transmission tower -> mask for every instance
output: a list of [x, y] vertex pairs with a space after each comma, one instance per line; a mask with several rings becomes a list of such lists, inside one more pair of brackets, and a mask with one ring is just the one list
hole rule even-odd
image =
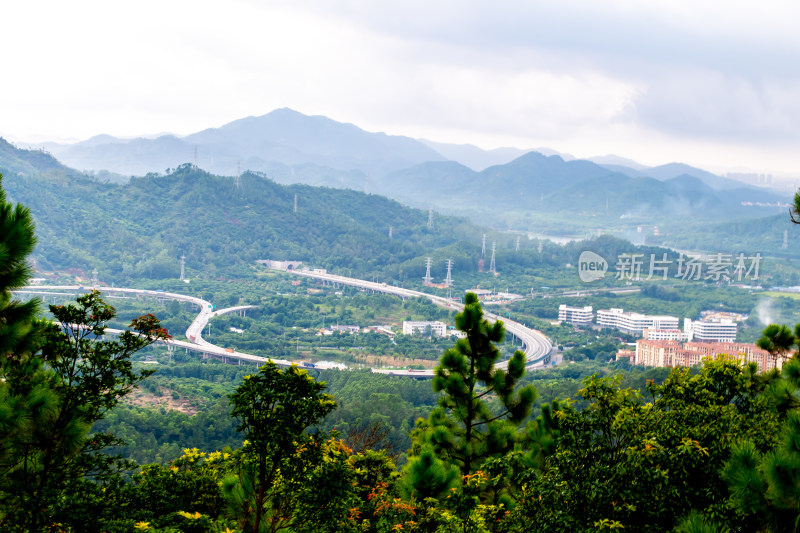
[[433, 210], [431, 207], [429, 210], [429, 214], [428, 218], [427, 227], [429, 229], [433, 229]]
[[541, 239], [539, 239], [538, 244], [538, 253], [541, 254], [543, 249], [543, 240]]
[[391, 225], [389, 228], [389, 236], [388, 234], [390, 241], [393, 237], [393, 230]]
[[516, 239], [516, 242], [515, 251], [519, 251], [520, 247], [520, 236], [518, 235]]
[[428, 283], [431, 283], [433, 278], [431, 276], [430, 271], [432, 263], [432, 259], [430, 257], [426, 257], [426, 274], [423, 280]]
[[295, 193], [294, 198], [294, 205], [293, 212], [296, 213], [297, 213], [297, 209], [298, 197], [297, 193]]
[[489, 272], [491, 272], [495, 274], [497, 274], [496, 268], [495, 259], [496, 241], [493, 241], [492, 246], [492, 254], [491, 256]]
[[788, 247], [788, 230], [784, 230], [784, 235], [782, 247], [783, 249], [787, 249]]
[[93, 288], [97, 288], [97, 287], [99, 283], [98, 275], [98, 271], [95, 267], [92, 272], [92, 284]]
[[453, 260], [449, 259], [446, 261], [447, 267], [447, 273], [446, 278], [444, 282], [448, 287], [452, 285], [452, 281], [451, 272], [453, 264]]
[[180, 278], [178, 278], [182, 281], [185, 280], [185, 255], [181, 255], [181, 265]]

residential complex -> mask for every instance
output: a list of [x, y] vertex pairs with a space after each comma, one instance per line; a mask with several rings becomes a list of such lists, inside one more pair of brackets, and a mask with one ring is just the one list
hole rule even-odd
[[558, 320], [563, 323], [567, 323], [580, 326], [592, 324], [594, 316], [591, 306], [581, 307], [572, 307], [562, 304], [559, 307]]
[[633, 362], [640, 365], [657, 367], [692, 366], [700, 363], [703, 358], [724, 354], [736, 356], [748, 362], [755, 362], [761, 372], [781, 366], [781, 360], [752, 344], [725, 342], [688, 342], [684, 343], [674, 340], [639, 340], [636, 344], [636, 352]]

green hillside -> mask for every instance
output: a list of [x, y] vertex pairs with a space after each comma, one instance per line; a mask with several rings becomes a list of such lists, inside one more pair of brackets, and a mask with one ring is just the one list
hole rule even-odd
[[381, 186], [382, 192], [420, 206], [432, 204], [448, 212], [463, 213], [495, 225], [531, 231], [556, 232], [560, 229], [575, 232], [598, 228], [611, 229], [633, 224], [661, 224], [678, 219], [713, 221], [766, 216], [778, 212], [777, 202], [789, 200], [769, 191], [744, 186], [722, 190], [695, 176], [685, 174], [662, 180], [642, 175], [630, 176], [584, 160], [566, 161], [560, 157], [531, 152], [503, 165], [496, 165], [477, 173], [454, 162], [430, 162], [405, 169], [389, 175]]
[[62, 175], [78, 175], [80, 173], [62, 164], [48, 153], [41, 150], [24, 150], [16, 147], [4, 139], [0, 137], [0, 172], [6, 176], [14, 175], [23, 176], [39, 173], [58, 173]]
[[191, 165], [183, 165], [169, 175], [132, 178], [128, 184], [103, 184], [79, 174], [65, 177], [42, 174], [6, 176], [3, 183], [13, 200], [28, 205], [35, 216], [39, 241], [35, 255], [41, 267], [55, 269], [75, 267], [88, 271], [96, 267], [104, 280], [119, 280], [140, 277], [156, 278], [177, 277], [181, 254], [190, 269], [212, 272], [251, 264], [257, 259], [301, 260], [325, 267], [349, 268], [363, 275], [388, 264], [404, 262], [466, 238], [478, 242], [480, 229], [461, 219], [436, 216], [433, 230], [427, 227], [429, 212], [407, 208], [387, 198], [346, 190], [296, 185], [284, 187], [257, 173], [244, 173], [237, 189], [232, 178], [214, 176]]

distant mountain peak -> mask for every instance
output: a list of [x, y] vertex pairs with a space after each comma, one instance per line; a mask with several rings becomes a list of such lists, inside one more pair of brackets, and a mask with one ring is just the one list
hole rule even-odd
[[151, 172], [159, 172], [190, 161], [216, 174], [229, 175], [242, 170], [268, 171], [279, 165], [314, 165], [345, 173], [355, 171], [377, 176], [428, 161], [442, 161], [444, 157], [423, 143], [407, 137], [368, 132], [352, 124], [342, 123], [321, 115], [309, 116], [284, 106], [261, 116], [244, 117], [215, 128], [210, 128], [182, 137], [164, 136], [153, 139], [139, 138], [121, 141], [109, 136], [98, 136], [78, 144], [53, 146], [54, 153], [68, 165], [85, 170], [107, 170], [129, 175], [141, 175]]

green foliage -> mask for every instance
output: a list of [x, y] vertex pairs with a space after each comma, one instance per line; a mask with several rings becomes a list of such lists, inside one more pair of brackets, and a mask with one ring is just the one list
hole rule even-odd
[[[232, 272], [261, 258], [303, 260], [325, 268], [350, 268], [363, 274], [379, 271], [383, 266], [416, 259], [414, 277], [424, 275], [423, 257], [428, 251], [466, 239], [477, 240], [480, 230], [465, 221], [449, 217], [438, 217], [435, 231], [427, 230], [427, 212], [408, 208], [383, 197], [346, 190], [296, 185], [282, 186], [256, 173], [242, 174], [240, 191], [228, 177], [213, 176], [189, 164], [176, 168], [170, 175], [134, 178], [125, 184], [103, 184], [79, 175], [65, 177], [57, 188], [47, 176], [37, 174], [9, 179], [10, 193], [30, 207], [39, 223], [40, 246], [35, 252], [40, 265], [55, 269], [80, 268], [88, 272], [97, 265], [102, 280], [161, 279], [179, 277], [179, 257], [184, 254], [190, 272]], [[295, 193], [299, 198], [297, 214], [293, 209]], [[388, 225], [393, 227], [393, 239], [388, 239]]]
[[132, 483], [128, 493], [129, 500], [128, 504], [133, 511], [127, 520], [151, 522], [154, 527], [166, 527], [176, 520], [180, 521], [179, 513], [199, 513], [215, 520], [223, 515], [226, 508], [226, 503], [219, 486], [231, 467], [232, 454], [220, 452], [205, 453], [195, 449], [185, 449], [183, 455], [167, 466], [157, 465], [146, 465], [133, 476]]
[[[798, 488], [800, 480], [800, 415], [798, 397], [800, 390], [800, 360], [795, 356], [783, 365], [781, 373], [772, 372], [766, 387], [766, 398], [779, 414], [785, 415], [780, 426], [780, 443], [771, 449], [765, 449], [752, 439], [744, 439], [735, 446], [731, 457], [725, 464], [723, 476], [729, 485], [731, 506], [739, 513], [751, 521], [754, 530], [764, 531], [789, 532], [797, 531], [800, 526], [800, 492]], [[782, 341], [776, 342], [779, 350], [783, 349], [788, 341], [795, 342], [785, 327], [771, 328], [765, 331], [765, 338], [774, 339], [783, 337]]]
[[734, 358], [722, 358], [706, 362], [699, 374], [692, 375], [688, 370], [674, 369], [661, 385], [651, 384], [648, 390], [651, 399], [647, 403], [638, 390], [620, 388], [620, 377], [587, 377], [577, 396], [588, 404], [579, 410], [570, 402], [564, 402], [545, 412], [528, 428], [533, 447], [530, 464], [536, 468], [522, 472], [518, 481], [523, 488], [519, 506], [514, 512], [518, 524], [527, 524], [532, 530], [593, 531], [600, 524], [607, 526], [617, 523], [626, 529], [645, 532], [671, 530], [690, 509], [698, 509], [707, 517], [741, 527], [744, 523], [735, 517], [724, 503], [726, 486], [719, 473], [738, 439], [751, 438], [763, 450], [773, 445], [778, 420], [760, 393], [764, 386], [752, 376], [753, 368], [741, 366]]
[[692, 511], [687, 518], [675, 529], [676, 533], [724, 533], [726, 530], [722, 528], [719, 524], [705, 518], [698, 511]]
[[[133, 331], [122, 332], [117, 340], [98, 340], [105, 332], [105, 323], [114, 317], [114, 309], [104, 303], [97, 291], [77, 298], [77, 305], [51, 307], [51, 312], [59, 322], [45, 331], [41, 351], [42, 359], [35, 358], [7, 373], [8, 399], [37, 396], [41, 401], [32, 409], [11, 403], [29, 421], [24, 430], [8, 435], [4, 442], [9, 457], [1, 491], [4, 519], [13, 521], [4, 525], [38, 532], [52, 516], [62, 514], [63, 499], [79, 498], [89, 489], [84, 478], [88, 475], [100, 484], [110, 482], [118, 471], [131, 466], [119, 457], [105, 455], [102, 450], [119, 442], [112, 434], [90, 432], [92, 425], [103, 417], [150, 372], [135, 372], [129, 358], [133, 353], [167, 336], [153, 315], [136, 318], [130, 326]], [[75, 518], [68, 516], [64, 520], [70, 522]]]
[[800, 324], [797, 325], [794, 332], [784, 325], [772, 324], [765, 328], [761, 338], [756, 342], [757, 346], [767, 351], [777, 358], [786, 359], [797, 345], [800, 334]]
[[[346, 502], [346, 492], [350, 486], [345, 456], [341, 447], [333, 441], [326, 441], [321, 434], [305, 434], [306, 429], [317, 423], [336, 407], [333, 398], [323, 392], [325, 384], [314, 381], [305, 371], [294, 366], [282, 371], [271, 362], [261, 367], [258, 374], [249, 375], [231, 396], [232, 414], [239, 422], [237, 428], [248, 439], [236, 475], [225, 479], [223, 489], [234, 513], [245, 532], [277, 531], [288, 528], [303, 530], [307, 527], [317, 527], [319, 531], [333, 528], [342, 517], [339, 506]], [[326, 479], [323, 490], [320, 479]]]
[[[466, 333], [466, 338], [457, 341], [454, 348], [448, 349], [442, 357], [433, 380], [433, 391], [442, 392], [437, 406], [425, 421], [419, 420], [415, 438], [415, 458], [410, 459], [406, 472], [407, 484], [424, 497], [435, 496], [452, 484], [452, 466], [457, 467], [462, 476], [473, 474], [487, 458], [501, 456], [514, 448], [519, 436], [516, 426], [528, 416], [536, 395], [535, 389], [531, 386], [517, 388], [517, 383], [524, 374], [524, 353], [517, 351], [509, 362], [508, 372], [494, 367], [501, 355], [494, 344], [503, 340], [504, 332], [502, 321], [491, 324], [485, 319], [478, 298], [472, 293], [467, 293], [464, 310], [456, 315], [456, 328]], [[491, 408], [488, 400], [494, 400], [496, 409]]]
[[458, 483], [460, 475], [458, 466], [442, 460], [430, 444], [423, 444], [419, 453], [411, 457], [403, 470], [404, 478], [403, 492], [408, 497], [413, 497], [421, 499], [430, 498], [439, 499]]
[[36, 241], [31, 213], [29, 209], [19, 204], [13, 205], [7, 201], [5, 191], [0, 187], [0, 353], [3, 363], [12, 363], [13, 358], [19, 360], [36, 348], [43, 326], [37, 323], [35, 319], [38, 308], [36, 301], [20, 302], [12, 299], [11, 291], [25, 285], [31, 273], [27, 260], [29, 254], [33, 251]]
[[82, 499], [91, 489], [87, 476], [100, 484], [113, 482], [115, 473], [128, 465], [119, 458], [100, 453], [117, 440], [110, 434], [90, 434], [92, 424], [101, 418], [147, 374], [134, 372], [129, 359], [133, 353], [167, 336], [153, 315], [138, 317], [116, 341], [98, 340], [105, 333], [106, 323], [114, 317], [114, 309], [104, 303], [96, 292], [78, 298], [77, 305], [51, 307], [51, 312], [59, 323], [49, 324], [33, 319], [36, 303], [20, 304], [11, 300], [10, 291], [24, 284], [29, 273], [25, 260], [34, 245], [33, 228], [28, 211], [20, 206], [13, 208], [0, 190], [0, 226], [3, 241], [0, 247], [0, 394], [0, 523], [4, 530], [39, 531], [60, 515], [66, 502]]

